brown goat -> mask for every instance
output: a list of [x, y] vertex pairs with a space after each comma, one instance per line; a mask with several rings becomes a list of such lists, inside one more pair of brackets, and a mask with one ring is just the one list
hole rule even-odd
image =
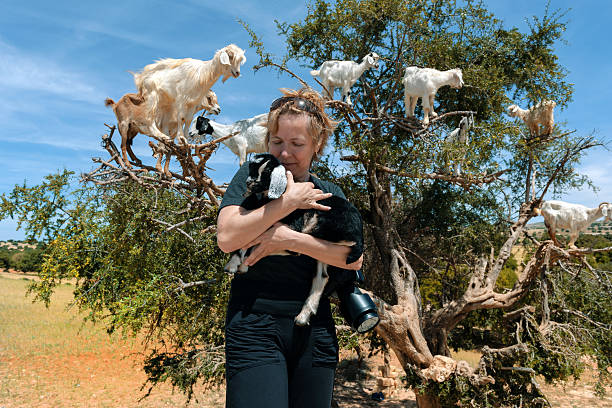
[[[116, 103], [110, 98], [105, 99], [105, 104], [107, 107], [111, 106], [117, 119], [119, 132], [122, 138], [121, 147], [124, 162], [127, 167], [131, 169], [131, 165], [128, 160], [128, 154], [131, 159], [139, 165], [142, 161], [136, 157], [131, 148], [134, 137], [139, 133], [151, 136], [155, 134], [155, 130], [164, 132], [173, 139], [177, 128], [176, 115], [172, 110], [163, 109], [170, 114], [162, 116], [160, 122], [154, 123], [148, 111], [148, 105], [145, 101], [144, 97], [138, 94], [128, 93], [121, 97]], [[208, 90], [205, 100], [198, 108], [198, 110], [205, 109], [209, 112], [218, 114], [220, 111], [216, 94], [212, 90]], [[161, 163], [163, 154], [157, 154], [157, 162], [155, 166], [158, 171], [162, 172]], [[168, 152], [163, 172], [168, 175], [169, 157], [169, 153]]]

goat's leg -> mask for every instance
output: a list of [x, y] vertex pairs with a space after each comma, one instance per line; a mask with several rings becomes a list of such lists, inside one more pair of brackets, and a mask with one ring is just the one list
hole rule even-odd
[[156, 170], [161, 173], [162, 171], [161, 162], [163, 157], [163, 153], [161, 151], [161, 145], [159, 141], [157, 145], [157, 147], [154, 142], [150, 141], [148, 143], [153, 152], [152, 155], [154, 157], [158, 160], [157, 161], [155, 165]]
[[[171, 172], [169, 170], [169, 165], [171, 158], [171, 154], [169, 150], [166, 154], [166, 158], [165, 160], [163, 172], [166, 177], [171, 178], [172, 176]], [[160, 158], [161, 160], [161, 156], [160, 154]]]
[[576, 241], [579, 235], [579, 232], [574, 232], [570, 233], [570, 240], [568, 246], [572, 249], [578, 249], [576, 245], [575, 246], [575, 241]]
[[414, 116], [414, 109], [412, 105], [412, 97], [405, 92], [404, 93], [405, 117], [410, 117]]
[[127, 151], [132, 161], [139, 165], [142, 164], [142, 161], [136, 156], [132, 150], [131, 145], [131, 143], [127, 145]]
[[438, 115], [434, 110], [434, 108], [435, 94], [431, 94], [429, 97], [429, 99], [430, 115], [433, 117], [437, 117]]
[[[189, 128], [195, 112], [194, 112], [189, 115], [187, 115], [182, 118], [183, 124], [183, 130], [181, 134], [182, 134], [182, 138], [179, 137], [179, 142], [185, 145], [189, 144], [188, 143], [187, 137], [189, 134]], [[189, 121], [185, 118], [190, 118], [190, 120]]]
[[155, 123], [150, 123], [146, 129], [146, 132], [140, 132], [146, 134], [154, 138], [160, 142], [171, 142], [173, 138], [169, 137], [168, 135], [163, 133], [157, 126]]
[[240, 168], [243, 165], [246, 160], [247, 152], [247, 148], [246, 144], [242, 144], [238, 143], [239, 161]]
[[327, 265], [321, 262], [317, 262], [317, 272], [313, 280], [313, 281], [310, 293], [301, 311], [295, 318], [296, 325], [300, 326], [304, 326], [309, 324], [311, 316], [315, 315], [325, 286], [329, 278], [327, 271]]
[[352, 103], [350, 97], [350, 88], [343, 88], [343, 90], [342, 92], [345, 99], [345, 101], [348, 105], [352, 105]]
[[248, 270], [248, 266], [244, 265], [243, 263], [245, 259], [250, 252], [249, 249], [245, 250], [246, 249], [240, 249], [231, 254], [230, 261], [224, 266], [224, 271], [229, 274], [233, 274], [237, 272], [244, 273]]
[[136, 156], [132, 150], [132, 145], [134, 137], [137, 135], [137, 131], [132, 130], [132, 131], [128, 133], [128, 136], [126, 146], [127, 152], [132, 160], [137, 164], [140, 165], [142, 164], [142, 161]]
[[188, 134], [188, 125], [186, 129], [184, 122], [186, 122], [183, 115], [179, 113], [177, 117], [177, 128], [176, 135], [179, 144], [187, 145], [187, 141], [186, 137]]
[[123, 123], [119, 123], [118, 129], [122, 139], [121, 142], [121, 146], [123, 161], [127, 169], [132, 167], [128, 159], [127, 147], [129, 138], [129, 125]]
[[555, 228], [551, 227], [553, 226], [547, 225], [545, 222], [545, 225], [547, 228], [549, 235], [550, 238], [557, 247], [561, 247], [561, 246], [558, 241], [555, 234]]

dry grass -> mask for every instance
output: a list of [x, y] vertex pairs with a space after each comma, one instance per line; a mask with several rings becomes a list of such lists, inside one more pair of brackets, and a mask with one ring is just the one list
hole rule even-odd
[[[224, 406], [224, 390], [210, 391], [197, 390], [196, 395], [199, 400], [186, 405], [184, 395], [167, 385], [156, 388], [148, 399], [138, 402], [144, 393], [140, 388], [146, 377], [140, 368], [141, 362], [137, 354], [140, 345], [133, 340], [109, 337], [102, 327], [82, 323], [82, 318], [75, 309], [65, 309], [72, 298], [72, 285], [59, 286], [49, 309], [24, 297], [27, 281], [23, 279], [10, 279], [0, 272], [0, 408], [117, 407], [160, 407], [179, 406], [212, 408]], [[372, 401], [371, 393], [377, 390], [376, 383], [377, 368], [381, 363], [380, 355], [365, 361], [361, 367], [356, 366], [354, 353], [344, 353], [338, 373], [335, 391], [340, 407], [415, 407], [414, 394], [409, 390], [401, 389], [381, 403]], [[566, 385], [566, 387], [545, 385], [545, 390], [551, 398], [552, 407], [612, 407], [612, 400], [609, 396], [602, 400], [593, 395], [594, 376], [589, 372], [579, 383]], [[464, 360], [475, 366], [480, 354], [469, 351], [459, 351], [452, 356]], [[401, 370], [396, 359], [392, 356], [393, 371], [401, 375]]]
[[[141, 363], [137, 353], [138, 343], [131, 340], [108, 336], [102, 327], [82, 323], [82, 318], [75, 309], [65, 309], [72, 298], [72, 286], [66, 284], [59, 287], [48, 309], [39, 303], [33, 303], [24, 296], [27, 283], [24, 279], [10, 279], [0, 276], [0, 408], [29, 407], [150, 407], [185, 406], [185, 397], [178, 391], [173, 393], [170, 386], [163, 386], [155, 389], [150, 397], [139, 403], [139, 399], [144, 393], [140, 389], [146, 378], [140, 367]], [[199, 392], [200, 404], [194, 401], [187, 406], [219, 407], [223, 405], [224, 392], [210, 392], [205, 396]]]

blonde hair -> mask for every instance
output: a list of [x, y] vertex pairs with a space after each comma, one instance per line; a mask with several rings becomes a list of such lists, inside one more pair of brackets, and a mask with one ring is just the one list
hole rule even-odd
[[282, 97], [297, 97], [311, 102], [317, 111], [316, 113], [298, 108], [290, 99], [275, 109], [269, 112], [267, 124], [266, 145], [268, 145], [270, 140], [270, 134], [278, 132], [279, 122], [279, 118], [283, 115], [302, 115], [308, 117], [307, 132], [311, 137], [314, 145], [318, 147], [314, 154], [312, 160], [317, 160], [320, 156], [327, 143], [329, 137], [333, 132], [338, 123], [330, 118], [324, 111], [324, 101], [319, 93], [308, 87], [297, 90], [281, 88]]

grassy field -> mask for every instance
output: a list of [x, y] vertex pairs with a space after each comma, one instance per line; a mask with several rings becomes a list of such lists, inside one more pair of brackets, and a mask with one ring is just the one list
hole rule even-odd
[[[224, 390], [204, 392], [200, 389], [195, 393], [198, 400], [186, 405], [184, 395], [168, 386], [157, 387], [148, 398], [138, 402], [145, 392], [140, 389], [146, 378], [140, 368], [139, 345], [136, 341], [108, 336], [102, 327], [82, 323], [82, 318], [75, 309], [65, 309], [72, 298], [72, 285], [64, 285], [59, 287], [48, 309], [43, 305], [25, 297], [27, 282], [21, 275], [0, 272], [0, 408], [33, 407], [45, 408], [100, 407], [174, 407], [178, 406], [211, 408], [224, 406]], [[335, 391], [338, 402], [342, 408], [373, 407], [399, 408], [415, 407], [414, 394], [408, 390], [400, 390], [392, 397], [381, 403], [372, 401], [370, 395], [376, 388], [376, 374], [363, 377], [371, 380], [356, 382], [339, 370]], [[612, 407], [611, 395], [602, 400], [594, 396], [593, 387], [594, 380], [592, 373], [577, 384], [568, 384], [564, 387], [544, 385], [553, 407], [563, 408]], [[454, 357], [476, 365], [478, 353], [460, 350]], [[381, 360], [365, 361], [370, 372], [375, 373]], [[393, 371], [401, 373], [397, 360], [392, 358]], [[347, 360], [355, 357], [345, 353]]]
[[[151, 407], [184, 406], [184, 396], [178, 391], [173, 393], [171, 387], [167, 386], [154, 390], [151, 396], [139, 403], [139, 398], [145, 393], [140, 390], [146, 375], [139, 369], [138, 343], [117, 337], [109, 337], [102, 327], [82, 323], [82, 318], [75, 309], [65, 309], [72, 297], [72, 286], [66, 284], [59, 287], [48, 310], [43, 304], [33, 303], [25, 295], [27, 281], [20, 279], [8, 279], [4, 273], [0, 278], [0, 408], [29, 407]], [[222, 406], [223, 394], [210, 392], [198, 405], [195, 401], [187, 406]]]

